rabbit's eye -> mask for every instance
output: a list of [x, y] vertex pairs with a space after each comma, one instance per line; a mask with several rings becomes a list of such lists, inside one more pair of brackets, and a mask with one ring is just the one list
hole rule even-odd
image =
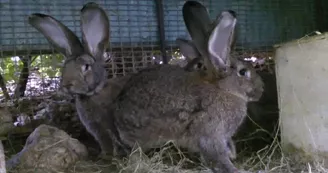
[[201, 68], [202, 67], [202, 63], [197, 63], [197, 68]]
[[243, 68], [239, 70], [238, 75], [241, 76], [245, 76], [249, 77], [250, 75], [249, 71], [245, 68]]
[[85, 72], [91, 69], [91, 66], [88, 64], [84, 64], [82, 67], [82, 72]]

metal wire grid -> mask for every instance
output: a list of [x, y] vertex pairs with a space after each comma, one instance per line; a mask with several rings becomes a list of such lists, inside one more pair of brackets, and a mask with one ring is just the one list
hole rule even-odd
[[[159, 55], [158, 49], [156, 43], [158, 39], [157, 25], [157, 21], [154, 1], [146, 0], [133, 1], [125, 0], [114, 0], [110, 1], [94, 1], [101, 5], [107, 12], [110, 17], [111, 25], [110, 31], [111, 35], [110, 50], [106, 53], [107, 57], [109, 76], [125, 75], [128, 72], [136, 71], [149, 65], [154, 63], [154, 57]], [[25, 57], [30, 55], [37, 56], [53, 56], [53, 67], [55, 71], [61, 68], [58, 65], [58, 53], [50, 46], [45, 38], [27, 23], [27, 16], [33, 12], [44, 13], [52, 15], [67, 26], [81, 38], [79, 15], [79, 9], [88, 1], [74, 0], [67, 1], [63, 0], [48, 1], [46, 0], [38, 0], [38, 2], [31, 0], [22, 0], [12, 1], [0, 0], [0, 34], [1, 72], [4, 73], [6, 68], [5, 59], [11, 58], [16, 56]], [[45, 81], [45, 77], [36, 75], [37, 70], [30, 70], [29, 83], [25, 95], [44, 94], [41, 90], [48, 86]], [[21, 65], [17, 62], [13, 62], [16, 73], [16, 78], [20, 75]], [[39, 69], [50, 65], [42, 62], [42, 57], [41, 62], [33, 69]], [[54, 88], [58, 88], [58, 79], [52, 79], [56, 83]], [[13, 86], [8, 88], [13, 91]], [[35, 80], [42, 81], [36, 83]], [[59, 73], [56, 77], [60, 77]], [[38, 88], [36, 92], [34, 88]], [[36, 86], [43, 86], [41, 88]]]
[[[307, 0], [300, 0], [296, 3], [291, 0], [269, 0], [265, 1], [255, 0], [237, 0], [227, 1], [200, 0], [208, 8], [212, 18], [216, 17], [222, 9], [231, 9], [236, 11], [238, 15], [238, 33], [237, 48], [243, 52], [261, 52], [266, 53], [271, 51], [272, 44], [300, 37], [314, 30], [317, 25], [314, 18], [315, 14], [314, 2]], [[142, 68], [154, 63], [159, 63], [161, 56], [159, 49], [159, 40], [156, 14], [155, 1], [151, 0], [140, 0], [136, 1], [122, 0], [113, 0], [109, 1], [101, 0], [94, 0], [99, 4], [106, 9], [110, 16], [111, 26], [111, 38], [110, 49], [107, 53], [110, 77], [124, 75]], [[81, 38], [79, 18], [79, 11], [83, 4], [88, 1], [82, 0], [55, 0], [51, 1], [39, 0], [36, 2], [33, 0], [0, 0], [0, 52], [1, 57], [24, 56], [30, 55], [31, 53], [43, 56], [47, 54], [58, 57], [56, 53], [41, 34], [26, 23], [27, 15], [36, 12], [46, 13], [52, 15], [62, 22], [76, 33]], [[181, 9], [184, 1], [168, 0], [164, 0], [164, 17], [166, 41], [169, 58], [176, 55], [176, 48], [175, 40], [177, 37], [190, 38], [187, 32], [183, 22]], [[38, 68], [42, 68], [42, 58]], [[249, 56], [242, 53], [241, 56]], [[54, 64], [58, 64], [54, 58]], [[54, 68], [60, 68], [53, 64]], [[4, 65], [2, 60], [1, 68]], [[34, 76], [30, 76], [30, 81], [33, 77]]]
[[[110, 76], [124, 75], [127, 73], [135, 72], [139, 69], [143, 68], [149, 65], [154, 63], [153, 57], [156, 52], [158, 45], [156, 44], [158, 40], [157, 23], [156, 13], [155, 8], [155, 2], [146, 0], [142, 1], [127, 1], [115, 0], [116, 2], [121, 4], [118, 6], [111, 6], [111, 8], [120, 12], [114, 16], [114, 18], [110, 21], [114, 21], [112, 28], [116, 27], [118, 30], [114, 32], [111, 31], [112, 36], [119, 36], [119, 44], [115, 45], [115, 41], [113, 39], [111, 53], [113, 57], [111, 60], [111, 68]], [[113, 47], [117, 47], [117, 50], [113, 49]]]
[[[11, 52], [13, 49], [20, 50], [24, 50], [28, 48], [34, 48], [38, 50], [41, 48], [49, 49], [49, 46], [43, 36], [39, 33], [27, 23], [27, 16], [32, 13], [36, 12], [50, 14], [62, 22], [77, 34], [81, 38], [79, 15], [82, 5], [89, 1], [73, 0], [68, 1], [64, 0], [53, 0], [55, 1], [38, 0], [37, 4], [34, 0], [23, 0], [11, 1], [1, 0], [1, 13], [1, 38], [0, 42], [2, 46], [2, 50], [6, 50], [8, 48]], [[111, 24], [111, 45], [118, 47], [144, 44], [145, 45], [150, 45], [157, 41], [158, 41], [157, 26], [157, 21], [154, 1], [148, 0], [131, 1], [127, 0], [113, 0], [109, 1], [101, 0], [96, 0], [96, 2], [109, 13]]]
[[[315, 30], [318, 25], [315, 21], [315, 15], [316, 17], [314, 1], [306, 0], [300, 0], [296, 2], [292, 0], [269, 0], [265, 1], [257, 0], [227, 0], [223, 1], [209, 0], [200, 0], [208, 9], [213, 20], [221, 11], [230, 9], [236, 11], [238, 20], [236, 50], [239, 52], [240, 56], [248, 56], [256, 54], [259, 56], [271, 56], [273, 45], [286, 41], [299, 38], [311, 33]], [[189, 35], [186, 31], [183, 20], [181, 11], [184, 1], [166, 0], [164, 5], [166, 30], [166, 44], [167, 42], [169, 52], [174, 52], [177, 48], [174, 40], [179, 37], [190, 39]]]

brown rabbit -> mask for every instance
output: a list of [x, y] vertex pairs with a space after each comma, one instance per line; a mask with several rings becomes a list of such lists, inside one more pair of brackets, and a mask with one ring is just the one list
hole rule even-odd
[[[181, 54], [186, 58], [187, 63], [184, 69], [188, 71], [195, 71], [206, 70], [206, 68], [204, 65], [204, 61], [203, 61], [200, 53], [196, 51], [197, 49], [193, 42], [190, 40], [183, 39], [181, 38], [177, 38], [176, 41], [178, 46], [179, 46]], [[230, 152], [230, 159], [235, 159], [237, 154], [236, 151], [235, 145], [232, 139], [231, 139], [227, 141]]]
[[196, 70], [188, 71], [177, 66], [162, 65], [144, 69], [130, 78], [121, 92], [111, 105], [111, 114], [115, 133], [111, 133], [120, 143], [115, 145], [124, 144], [123, 148], [130, 149], [137, 143], [145, 150], [159, 146], [170, 140], [175, 141], [179, 146], [187, 148], [191, 151], [200, 152], [214, 172], [234, 173], [239, 172], [229, 158], [232, 154], [230, 140], [247, 115], [247, 102], [260, 100], [263, 90], [263, 81], [251, 66], [229, 56], [237, 20], [233, 11], [223, 11], [219, 17], [212, 23], [205, 7], [196, 1], [187, 1], [182, 8], [185, 23], [195, 45], [192, 51], [200, 54], [207, 70]]
[[103, 57], [104, 51], [108, 45], [110, 36], [109, 31], [110, 27], [108, 18], [105, 11], [96, 4], [91, 2], [84, 5], [81, 11], [82, 44], [74, 33], [67, 27], [53, 17], [45, 14], [35, 13], [30, 15], [28, 19], [30, 25], [31, 25], [44, 35], [49, 42], [53, 45], [56, 50], [65, 55], [65, 62], [62, 70], [61, 89], [66, 93], [75, 96], [75, 101], [78, 114], [81, 121], [89, 133], [91, 133], [98, 142], [102, 151], [101, 156], [109, 155], [113, 153], [112, 139], [110, 137], [109, 133], [116, 133], [115, 129], [109, 130], [106, 128], [111, 128], [113, 121], [108, 114], [108, 108], [112, 101], [117, 95], [129, 77], [128, 76], [106, 80], [106, 73], [103, 63]]

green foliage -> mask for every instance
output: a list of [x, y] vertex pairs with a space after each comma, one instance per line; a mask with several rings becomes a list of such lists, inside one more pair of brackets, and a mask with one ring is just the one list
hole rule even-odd
[[[64, 57], [62, 55], [58, 54], [52, 54], [50, 55], [44, 55], [32, 56], [30, 61], [33, 61], [30, 65], [30, 70], [31, 70], [37, 67], [38, 68], [38, 72], [37, 72], [40, 77], [47, 78], [57, 77], [60, 76], [60, 67], [57, 66], [62, 62]], [[16, 57], [6, 57], [8, 58], [4, 58], [0, 59], [0, 72], [3, 76], [6, 82], [15, 82], [19, 79], [19, 75], [23, 67], [23, 62], [20, 58]]]
[[181, 54], [179, 49], [177, 49], [172, 52], [172, 56], [176, 59], [181, 59], [182, 58], [182, 54]]
[[182, 54], [181, 54], [179, 49], [177, 49], [171, 52], [171, 54], [172, 58], [170, 59], [169, 64], [175, 64], [181, 60], [182, 60]]
[[20, 72], [16, 69], [20, 69], [24, 66], [23, 65], [22, 61], [18, 60], [19, 61], [12, 61], [14, 60], [10, 57], [5, 58], [1, 59], [0, 60], [0, 72], [3, 76], [5, 81], [17, 81], [19, 77], [18, 73], [16, 72]]
[[57, 77], [60, 76], [60, 67], [58, 67], [58, 63], [59, 65], [63, 60], [64, 57], [62, 55], [58, 54], [53, 54], [55, 55], [43, 55], [32, 58], [33, 62], [31, 63], [31, 67], [39, 67], [39, 69], [38, 71], [42, 77], [49, 78]]

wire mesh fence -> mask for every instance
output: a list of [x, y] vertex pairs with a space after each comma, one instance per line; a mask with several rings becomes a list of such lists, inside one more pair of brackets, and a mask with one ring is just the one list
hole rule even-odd
[[[44, 0], [0, 0], [0, 74], [1, 96], [3, 99], [5, 89], [11, 95], [17, 97], [29, 95], [42, 95], [56, 90], [59, 84], [60, 70], [63, 57], [50, 46], [45, 38], [27, 23], [27, 16], [32, 13], [45, 13], [53, 16], [66, 25], [81, 38], [79, 15], [80, 7], [89, 1], [83, 0], [54, 0], [50, 1]], [[325, 28], [323, 23], [318, 22], [318, 6], [315, 1], [307, 0], [300, 0], [296, 2], [292, 0], [269, 0], [265, 1], [257, 0], [224, 0], [220, 1], [208, 0], [200, 0], [208, 9], [213, 20], [221, 10], [231, 9], [237, 11], [238, 24], [236, 50], [236, 56], [248, 58], [252, 56], [265, 57], [272, 56], [272, 45], [281, 42], [301, 37], [312, 32], [318, 28]], [[156, 0], [94, 0], [105, 9], [110, 17], [110, 28], [111, 36], [110, 49], [104, 54], [110, 78], [135, 72], [152, 64], [161, 63], [163, 57], [160, 47]], [[190, 38], [184, 25], [181, 9], [185, 0], [163, 0], [166, 51], [168, 58], [175, 60], [181, 58], [175, 42], [176, 38]], [[319, 7], [324, 8], [324, 4]]]
[[[315, 1], [302, 0], [297, 2], [292, 0], [282, 1], [284, 0], [267, 0], [269, 1], [251, 0], [214, 1], [208, 0], [200, 0], [207, 7], [213, 20], [222, 10], [230, 9], [236, 11], [238, 20], [237, 33], [237, 37], [235, 49], [238, 56], [248, 57], [253, 55], [263, 57], [272, 56], [273, 45], [282, 42], [301, 37], [312, 33], [319, 27], [320, 23], [316, 23], [316, 19], [317, 15], [316, 10]], [[176, 37], [181, 37], [186, 39], [190, 39], [185, 27], [182, 25], [184, 24], [181, 11], [184, 1], [166, 1], [164, 6], [166, 14], [165, 22], [166, 26], [167, 41], [170, 49], [174, 49], [176, 45], [174, 41]]]
[[[64, 24], [81, 38], [79, 15], [79, 10], [87, 1], [74, 0], [70, 1], [62, 0], [51, 1], [41, 0], [37, 2], [31, 0], [29, 1], [19, 0], [17, 1], [0, 1], [1, 7], [0, 28], [1, 73], [4, 79], [7, 90], [10, 95], [16, 95], [15, 97], [22, 95], [17, 90], [25, 90], [24, 95], [42, 95], [48, 92], [54, 91], [58, 88], [61, 64], [64, 58], [59, 54], [50, 46], [45, 38], [27, 23], [27, 18], [30, 13], [44, 13], [53, 16]], [[159, 54], [156, 42], [158, 40], [157, 23], [155, 8], [155, 2], [147, 0], [139, 1], [126, 1], [118, 0], [106, 1], [95, 1], [105, 9], [110, 17], [110, 29], [111, 35], [110, 49], [106, 52], [104, 56], [109, 74], [109, 77], [118, 76], [137, 71], [137, 69], [143, 68], [155, 62], [154, 57], [158, 57]], [[26, 89], [19, 89], [17, 83], [25, 83]], [[20, 74], [27, 73], [26, 79]]]

